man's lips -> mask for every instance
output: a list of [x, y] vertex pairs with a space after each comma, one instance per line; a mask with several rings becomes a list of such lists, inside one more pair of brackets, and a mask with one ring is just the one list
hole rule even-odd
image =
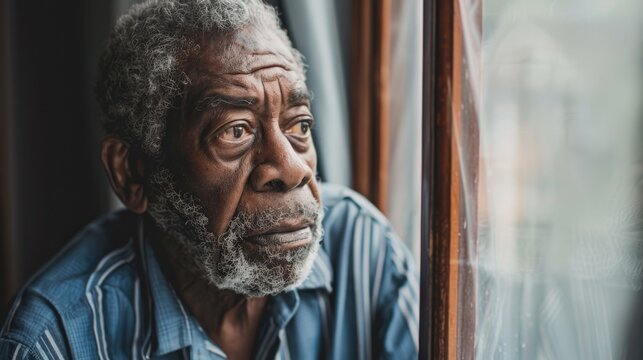
[[269, 232], [248, 237], [246, 240], [256, 245], [263, 246], [275, 246], [293, 248], [304, 245], [310, 242], [312, 238], [312, 230], [309, 226], [297, 229], [288, 229], [272, 230]]

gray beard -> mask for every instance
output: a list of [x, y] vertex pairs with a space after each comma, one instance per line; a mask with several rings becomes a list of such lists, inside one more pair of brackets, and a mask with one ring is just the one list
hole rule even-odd
[[[294, 203], [253, 213], [239, 212], [234, 216], [225, 232], [216, 237], [207, 227], [209, 221], [198, 198], [190, 193], [179, 191], [172, 173], [168, 168], [159, 167], [150, 179], [150, 191], [148, 211], [159, 227], [174, 239], [184, 252], [186, 263], [191, 271], [219, 289], [227, 289], [246, 296], [253, 297], [272, 295], [295, 288], [305, 280], [311, 269], [320, 246], [323, 230], [322, 226], [323, 212], [322, 208], [317, 202], [303, 203]], [[312, 240], [309, 244], [290, 250], [285, 251], [271, 246], [258, 246], [251, 256], [244, 251], [242, 243], [249, 233], [257, 233], [271, 228], [287, 219], [302, 218], [311, 221]]]

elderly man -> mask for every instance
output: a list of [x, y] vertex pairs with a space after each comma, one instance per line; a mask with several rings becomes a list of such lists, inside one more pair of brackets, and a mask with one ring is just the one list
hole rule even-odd
[[318, 359], [415, 358], [417, 353], [417, 282], [408, 252], [395, 237], [383, 216], [362, 198], [349, 190], [318, 183], [315, 176], [316, 154], [310, 133], [314, 125], [301, 55], [291, 45], [273, 9], [256, 0], [158, 0], [136, 6], [118, 21], [102, 60], [96, 93], [105, 115], [106, 137], [101, 146], [101, 159], [114, 191], [127, 208], [109, 215], [88, 226], [18, 294], [0, 334], [0, 358], [5, 359], [157, 359], [247, 359], [251, 358]]

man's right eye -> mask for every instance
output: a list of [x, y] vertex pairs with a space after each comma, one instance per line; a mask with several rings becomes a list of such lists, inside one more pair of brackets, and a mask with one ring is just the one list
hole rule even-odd
[[220, 131], [217, 137], [221, 140], [232, 143], [239, 143], [244, 142], [254, 136], [253, 131], [249, 128], [247, 124], [241, 124], [237, 123], [230, 126]]

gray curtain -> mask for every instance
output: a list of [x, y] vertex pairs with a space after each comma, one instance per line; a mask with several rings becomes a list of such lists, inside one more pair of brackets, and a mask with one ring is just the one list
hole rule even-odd
[[422, 4], [420, 0], [399, 0], [392, 3], [391, 48], [390, 91], [391, 96], [389, 136], [390, 147], [389, 199], [388, 209], [385, 210], [396, 231], [416, 256], [416, 260], [419, 265], [420, 241], [420, 220], [421, 164], [421, 128], [422, 18]]

